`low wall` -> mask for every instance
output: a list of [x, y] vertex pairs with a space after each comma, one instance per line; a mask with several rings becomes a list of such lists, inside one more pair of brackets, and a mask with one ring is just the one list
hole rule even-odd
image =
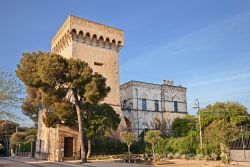
[[233, 161], [246, 161], [250, 162], [250, 150], [230, 150], [230, 156]]
[[31, 152], [20, 152], [19, 151], [18, 156], [23, 157], [31, 157]]

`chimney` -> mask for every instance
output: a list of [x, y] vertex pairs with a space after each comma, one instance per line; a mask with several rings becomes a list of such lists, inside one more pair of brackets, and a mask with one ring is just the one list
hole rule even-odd
[[169, 80], [163, 80], [163, 85], [169, 85], [173, 86], [174, 84], [174, 82]]

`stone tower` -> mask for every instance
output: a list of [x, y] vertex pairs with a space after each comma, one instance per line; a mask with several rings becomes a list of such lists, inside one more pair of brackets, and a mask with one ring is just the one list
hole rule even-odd
[[[103, 75], [107, 80], [107, 84], [112, 90], [104, 100], [104, 102], [110, 104], [119, 115], [122, 121], [117, 132], [126, 127], [123, 114], [120, 105], [120, 94], [119, 71], [119, 50], [123, 47], [124, 37], [123, 31], [107, 26], [73, 16], [69, 16], [53, 38], [51, 44], [51, 51], [66, 58], [82, 59], [80, 60], [87, 62], [94, 72], [97, 72]], [[78, 159], [80, 155], [79, 132], [68, 127], [60, 125], [55, 128], [47, 128], [43, 122], [42, 116], [44, 112], [40, 110], [38, 120], [38, 129], [36, 147], [36, 152], [35, 159], [48, 159], [54, 161], [61, 161], [70, 158]], [[118, 133], [113, 133], [115, 138]]]
[[104, 76], [107, 80], [107, 85], [111, 87], [111, 91], [107, 97], [105, 98], [104, 102], [110, 104], [115, 109], [117, 113], [122, 114], [120, 107], [120, 99], [119, 64], [119, 50], [123, 47], [124, 39], [124, 32], [120, 30], [101, 24], [90, 21], [77, 17], [73, 16], [69, 16], [53, 38], [51, 44], [51, 51], [54, 53], [59, 54], [67, 58], [78, 58], [83, 61], [87, 62], [94, 72], [97, 72]]

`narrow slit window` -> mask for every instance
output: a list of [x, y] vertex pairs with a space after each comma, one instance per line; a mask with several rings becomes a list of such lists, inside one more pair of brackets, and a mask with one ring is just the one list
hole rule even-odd
[[101, 66], [105, 65], [104, 64], [99, 62], [94, 62], [94, 65]]

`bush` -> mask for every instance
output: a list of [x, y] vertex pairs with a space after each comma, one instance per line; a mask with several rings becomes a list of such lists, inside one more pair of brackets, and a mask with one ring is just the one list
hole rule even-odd
[[171, 153], [167, 154], [167, 158], [172, 159], [174, 156], [174, 154], [170, 152]]
[[20, 148], [20, 152], [30, 152], [31, 150], [31, 143], [23, 143], [25, 144], [21, 144]]
[[131, 146], [131, 152], [135, 153], [136, 154], [144, 154], [146, 149], [146, 143], [142, 140], [140, 140], [136, 142]]
[[213, 153], [210, 155], [212, 161], [213, 160], [217, 160], [218, 156], [217, 154]]
[[188, 153], [190, 154], [186, 154], [186, 159], [190, 160], [194, 159], [195, 155], [194, 153]]
[[182, 154], [181, 157], [181, 159], [186, 159], [186, 154]]
[[197, 160], [202, 160], [204, 156], [203, 154], [197, 154], [196, 157]]
[[196, 153], [197, 143], [197, 136], [196, 132], [190, 132], [188, 136], [176, 138], [170, 138], [167, 146], [168, 146], [167, 150], [175, 153], [178, 152], [179, 154], [183, 154]]
[[181, 158], [181, 154], [177, 152], [177, 153], [174, 154], [174, 158], [176, 159], [180, 159]]
[[169, 145], [169, 143], [167, 139], [164, 139], [160, 141], [156, 144], [155, 148], [155, 152], [162, 155], [166, 155], [172, 151], [172, 150]]
[[126, 144], [121, 142], [120, 140], [106, 137], [101, 137], [99, 138], [94, 139], [93, 138], [92, 153], [97, 155], [104, 154], [109, 154], [107, 155], [116, 154], [122, 154], [122, 153], [127, 151], [127, 147]]

